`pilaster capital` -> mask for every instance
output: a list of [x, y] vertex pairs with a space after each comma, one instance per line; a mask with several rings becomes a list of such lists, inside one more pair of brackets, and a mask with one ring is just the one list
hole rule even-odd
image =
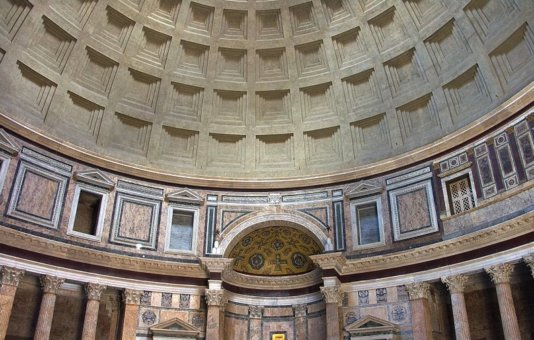
[[465, 288], [465, 286], [468, 280], [468, 277], [464, 275], [460, 274], [459, 275], [455, 275], [446, 277], [442, 277], [441, 280], [448, 288], [451, 294], [452, 293], [463, 293]]
[[510, 280], [511, 274], [514, 268], [514, 265], [510, 263], [502, 263], [504, 264], [500, 264], [485, 268], [485, 270], [489, 275], [494, 284], [506, 283], [510, 282]]
[[306, 317], [307, 313], [307, 305], [305, 304], [299, 304], [297, 305], [293, 305], [294, 312], [294, 316], [297, 317]]
[[19, 283], [25, 272], [24, 270], [19, 269], [11, 267], [3, 266], [1, 270], [2, 275], [1, 282], [0, 280], [1, 285], [8, 285], [12, 286], [17, 287]]
[[533, 277], [534, 275], [534, 254], [529, 254], [531, 255], [524, 256], [523, 259], [526, 264], [527, 264], [531, 271]]
[[208, 306], [222, 306], [224, 303], [224, 290], [220, 289], [207, 289], [206, 291], [205, 289], [205, 294], [206, 302]]
[[415, 283], [407, 284], [405, 285], [409, 296], [410, 301], [411, 300], [422, 299], [429, 299], [430, 295], [430, 284], [426, 282], [413, 282]]
[[100, 300], [101, 298], [102, 293], [107, 287], [104, 285], [99, 284], [95, 283], [87, 283], [85, 286], [85, 291], [87, 295], [88, 300]]
[[249, 314], [250, 318], [254, 318], [258, 319], [262, 317], [263, 309], [264, 309], [263, 306], [255, 305], [250, 305], [249, 308]]
[[200, 259], [202, 267], [208, 274], [221, 273], [228, 268], [231, 268], [234, 260], [233, 258], [211, 257], [201, 257]]
[[140, 298], [143, 293], [142, 291], [130, 289], [125, 289], [123, 292], [123, 302], [126, 304], [140, 305]]
[[341, 304], [341, 303], [343, 299], [343, 294], [339, 286], [330, 286], [328, 287], [320, 287], [321, 291], [321, 292], [326, 303], [332, 303]]
[[62, 284], [64, 283], [65, 279], [54, 276], [45, 275], [40, 277], [40, 282], [43, 289], [44, 293], [57, 294]]
[[323, 270], [333, 269], [337, 271], [337, 273], [342, 273], [346, 262], [347, 261], [343, 253], [339, 252], [335, 252], [333, 253], [328, 253], [313, 255], [310, 256], [310, 259], [319, 267]]

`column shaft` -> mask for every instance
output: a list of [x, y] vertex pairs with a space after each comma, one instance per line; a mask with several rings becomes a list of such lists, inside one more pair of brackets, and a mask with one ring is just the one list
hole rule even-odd
[[52, 323], [55, 306], [56, 298], [56, 294], [50, 293], [43, 293], [38, 319], [36, 329], [34, 336], [34, 340], [45, 340], [49, 339]]
[[0, 340], [4, 339], [6, 335], [14, 300], [17, 287], [9, 285], [2, 285], [0, 288]]
[[87, 301], [86, 310], [84, 321], [82, 336], [82, 340], [94, 340], [96, 335], [96, 331], [98, 316], [99, 307], [100, 303], [98, 300], [91, 300], [93, 299]]
[[513, 300], [510, 284], [508, 282], [496, 284], [496, 289], [500, 313], [504, 334], [505, 338], [510, 340], [515, 339], [521, 339], [521, 336], [518, 323]]
[[121, 336], [120, 340], [136, 340], [137, 318], [138, 316], [140, 299], [142, 292], [134, 290], [126, 289], [123, 293], [124, 308], [122, 328]]
[[428, 300], [425, 298], [419, 298], [411, 301], [412, 315], [412, 320], [413, 332], [414, 340], [432, 340], [432, 327], [430, 317], [430, 312]]
[[327, 340], [340, 340], [339, 319], [339, 308], [337, 303], [326, 303], [326, 312], [327, 334]]
[[220, 305], [208, 305], [207, 319], [206, 336], [206, 340], [219, 340], [220, 314]]
[[451, 293], [451, 302], [452, 306], [456, 339], [466, 340], [470, 340], [470, 334], [469, 325], [464, 295], [463, 293]]

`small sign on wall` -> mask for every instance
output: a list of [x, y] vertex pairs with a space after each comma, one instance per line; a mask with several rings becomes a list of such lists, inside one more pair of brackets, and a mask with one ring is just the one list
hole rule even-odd
[[271, 333], [271, 340], [286, 340], [286, 332], [281, 332], [283, 333], [277, 332], [273, 332], [275, 333]]

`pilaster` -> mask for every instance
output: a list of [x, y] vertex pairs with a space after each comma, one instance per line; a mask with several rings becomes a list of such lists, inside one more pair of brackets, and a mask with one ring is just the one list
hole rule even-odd
[[339, 307], [341, 304], [343, 295], [341, 289], [338, 285], [332, 285], [330, 286], [325, 286], [320, 288], [324, 299], [326, 304], [326, 312], [327, 334], [327, 340], [340, 340], [340, 328]]
[[135, 340], [136, 338], [137, 318], [139, 310], [140, 298], [143, 292], [139, 291], [130, 289], [125, 289], [123, 292], [123, 300], [124, 308], [122, 330], [121, 340]]
[[417, 283], [407, 284], [406, 286], [409, 297], [411, 301], [412, 323], [414, 340], [428, 340], [432, 339], [432, 325], [429, 305], [430, 291], [430, 284], [425, 282], [415, 282]]

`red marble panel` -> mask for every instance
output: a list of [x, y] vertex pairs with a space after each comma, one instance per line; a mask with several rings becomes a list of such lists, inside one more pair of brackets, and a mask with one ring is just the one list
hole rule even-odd
[[322, 340], [327, 339], [326, 328], [326, 316], [325, 314], [314, 317], [312, 317], [308, 318], [308, 340]]
[[397, 195], [399, 221], [401, 234], [403, 233], [427, 227], [431, 225], [426, 189], [422, 188], [413, 192]]
[[120, 219], [120, 223], [118, 236], [128, 238], [140, 240], [148, 240], [149, 238], [151, 221], [151, 216], [153, 209], [152, 207], [127, 201], [124, 201], [122, 209], [122, 213]]
[[241, 340], [248, 340], [248, 319], [241, 318], [237, 318], [227, 314], [225, 317], [224, 335], [224, 339]]
[[51, 221], [53, 213], [55, 200], [59, 186], [58, 182], [45, 177], [41, 175], [28, 170], [25, 174], [22, 184], [18, 201], [16, 206], [16, 210], [20, 211], [46, 219]]

